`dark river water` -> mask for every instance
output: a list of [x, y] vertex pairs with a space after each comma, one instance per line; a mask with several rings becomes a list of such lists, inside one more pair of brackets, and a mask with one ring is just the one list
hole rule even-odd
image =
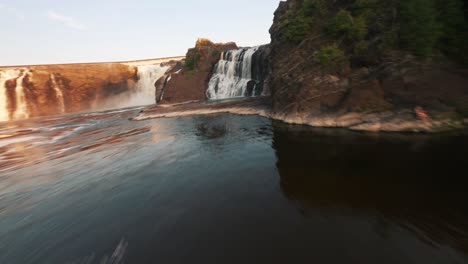
[[363, 134], [334, 129], [319, 129], [281, 124], [259, 117], [220, 115], [148, 120], [139, 122], [129, 121], [140, 109], [76, 115], [0, 124], [0, 263], [300, 263], [468, 263], [468, 138], [465, 132], [442, 135]]

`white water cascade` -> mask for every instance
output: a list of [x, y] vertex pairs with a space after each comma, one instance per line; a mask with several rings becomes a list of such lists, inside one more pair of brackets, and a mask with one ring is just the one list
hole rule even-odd
[[15, 80], [16, 86], [14, 90], [15, 96], [15, 110], [12, 114], [13, 119], [22, 119], [29, 118], [29, 114], [26, 96], [23, 85], [23, 81], [25, 77], [29, 75], [29, 71], [25, 69], [7, 69], [0, 71], [0, 121], [8, 121], [10, 118], [10, 114], [8, 108], [7, 82], [8, 81]]
[[138, 81], [130, 90], [124, 93], [107, 98], [104, 102], [99, 102], [99, 106], [93, 108], [96, 110], [105, 110], [149, 105], [156, 104], [156, 88], [155, 84], [159, 78], [163, 77], [165, 73], [169, 68], [169, 66], [163, 66], [159, 63], [157, 64], [134, 65], [138, 70]]
[[138, 66], [138, 74], [139, 80], [136, 87], [136, 91], [135, 95], [139, 101], [138, 102], [139, 105], [147, 105], [156, 103], [156, 89], [155, 84], [157, 80], [164, 76], [164, 75], [169, 68], [169, 66], [153, 65], [145, 65], [141, 66]]
[[9, 113], [7, 107], [8, 102], [6, 83], [9, 80], [14, 79], [18, 77], [20, 73], [20, 71], [15, 69], [10, 69], [6, 70], [0, 71], [0, 122], [3, 121], [8, 121], [9, 119]]
[[[16, 68], [10, 67], [0, 67], [0, 122], [25, 119], [32, 117], [86, 111], [98, 111], [156, 104], [156, 84], [159, 79], [163, 78], [168, 70], [176, 64], [181, 58], [169, 58], [130, 62], [121, 64], [128, 66], [128, 76], [114, 83], [113, 73], [109, 72], [109, 77], [102, 82], [92, 79], [88, 82], [96, 86], [89, 86], [85, 76], [69, 74], [67, 68], [62, 72], [55, 66], [36, 66]], [[77, 86], [81, 83], [86, 83], [86, 86]], [[113, 71], [113, 66], [108, 68]]]
[[24, 78], [28, 75], [28, 71], [24, 70], [19, 77], [16, 82], [16, 86], [15, 90], [16, 96], [16, 110], [14, 114], [14, 118], [17, 119], [22, 119], [29, 118], [29, 115], [27, 107], [27, 102], [24, 90], [23, 83]]
[[253, 78], [252, 73], [252, 69], [253, 55], [258, 51], [259, 47], [254, 47], [252, 48], [243, 48], [236, 50], [227, 51], [222, 53], [220, 60], [216, 65], [212, 78], [210, 80], [207, 91], [207, 97], [210, 99], [223, 99], [237, 97], [243, 97], [248, 95], [248, 86], [253, 84], [253, 91], [255, 91], [256, 82]]
[[56, 95], [56, 98], [58, 101], [60, 109], [60, 112], [63, 113], [65, 112], [65, 107], [64, 96], [62, 91], [60, 87], [57, 82], [56, 78], [54, 74], [51, 74], [50, 77], [51, 82]]

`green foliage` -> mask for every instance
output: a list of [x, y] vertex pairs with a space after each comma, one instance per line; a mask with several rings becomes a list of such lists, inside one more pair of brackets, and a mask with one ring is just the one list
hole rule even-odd
[[441, 34], [441, 27], [437, 19], [437, 15], [435, 3], [435, 0], [406, 0], [400, 2], [401, 27], [400, 32], [401, 43], [402, 47], [410, 51], [419, 56], [425, 57], [431, 55], [436, 45]]
[[363, 40], [358, 42], [354, 45], [354, 54], [357, 56], [362, 57], [366, 56], [367, 51], [368, 53], [369, 47], [369, 43], [367, 41]]
[[352, 30], [353, 24], [353, 20], [352, 16], [350, 12], [346, 10], [340, 10], [336, 16], [334, 17], [332, 21], [328, 27], [328, 31], [334, 36], [338, 36], [343, 35]]
[[358, 16], [354, 21], [354, 23], [351, 31], [349, 35], [350, 39], [358, 41], [362, 40], [367, 37], [368, 31], [368, 26], [365, 18], [361, 16]]
[[194, 71], [200, 59], [200, 54], [198, 48], [195, 48], [193, 52], [186, 57], [185, 66], [186, 70], [190, 71]]
[[346, 59], [344, 52], [344, 51], [339, 48], [336, 44], [331, 44], [333, 45], [328, 45], [324, 46], [319, 50], [315, 56], [315, 61], [322, 65], [323, 66], [337, 66], [343, 63]]
[[468, 62], [468, 55], [464, 55], [468, 52], [468, 30], [463, 9], [464, 7], [463, 0], [407, 0], [400, 3], [399, 8], [401, 18], [400, 27], [400, 46], [412, 52], [417, 55], [425, 57], [431, 55], [434, 49], [438, 49], [450, 57], [457, 60]]
[[283, 30], [283, 39], [291, 43], [297, 44], [301, 42], [312, 29], [314, 23], [314, 19], [316, 16], [323, 15], [327, 10], [326, 0], [304, 0], [301, 7], [295, 12], [288, 13], [288, 18], [283, 21], [280, 26]]
[[298, 44], [314, 31], [314, 35], [325, 33], [321, 39], [328, 43], [338, 43], [338, 45], [324, 47], [319, 51], [318, 61], [322, 64], [327, 64], [334, 55], [332, 47], [342, 51], [342, 55], [361, 65], [377, 63], [391, 50], [402, 49], [421, 57], [427, 57], [432, 55], [435, 49], [450, 57], [468, 63], [468, 25], [467, 17], [468, 0], [316, 0], [303, 0], [298, 8], [290, 10], [280, 24], [283, 40], [289, 43]]
[[463, 54], [465, 59], [468, 60], [468, 54], [466, 54], [468, 45], [468, 30], [464, 14], [464, 8], [463, 1], [459, 0], [437, 0], [436, 5], [438, 12], [438, 16], [441, 27], [441, 32], [440, 39], [437, 46], [440, 50], [452, 56], [459, 56]]
[[350, 12], [346, 10], [340, 10], [328, 26], [327, 30], [333, 37], [338, 38], [343, 36], [346, 39], [350, 41], [359, 41], [364, 39], [367, 35], [368, 31], [368, 28], [365, 17], [361, 16], [354, 18]]
[[293, 43], [298, 43], [302, 41], [310, 30], [312, 25], [312, 20], [310, 17], [300, 16], [296, 16], [290, 23], [288, 19], [288, 24], [285, 26], [286, 28], [283, 33], [283, 36], [286, 41]]

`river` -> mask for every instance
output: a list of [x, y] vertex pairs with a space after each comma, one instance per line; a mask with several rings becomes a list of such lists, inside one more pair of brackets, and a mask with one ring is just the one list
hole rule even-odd
[[317, 129], [301, 126], [291, 126], [257, 116], [239, 116], [226, 114], [130, 121], [141, 109], [133, 108], [124, 110], [41, 118], [0, 123], [0, 263], [345, 263], [468, 263], [468, 206], [467, 177], [468, 138], [465, 132], [437, 135], [371, 134], [335, 129]]

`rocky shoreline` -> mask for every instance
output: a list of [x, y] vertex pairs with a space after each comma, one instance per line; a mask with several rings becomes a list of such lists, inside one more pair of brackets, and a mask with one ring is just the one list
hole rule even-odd
[[131, 120], [138, 121], [157, 118], [168, 118], [226, 113], [238, 115], [256, 115], [291, 124], [300, 125], [308, 125], [313, 127], [336, 128], [344, 128], [355, 131], [384, 132], [436, 133], [465, 128], [468, 123], [468, 119], [461, 120], [456, 120], [448, 118], [443, 118], [425, 121], [418, 119], [417, 115], [411, 109], [404, 109], [394, 112], [368, 113], [354, 113], [322, 115], [316, 117], [287, 114], [282, 114], [274, 113], [271, 107], [271, 98], [265, 97], [258, 97], [256, 98], [246, 98], [217, 101], [202, 101], [190, 102], [182, 104], [166, 105], [158, 105], [147, 108]]

